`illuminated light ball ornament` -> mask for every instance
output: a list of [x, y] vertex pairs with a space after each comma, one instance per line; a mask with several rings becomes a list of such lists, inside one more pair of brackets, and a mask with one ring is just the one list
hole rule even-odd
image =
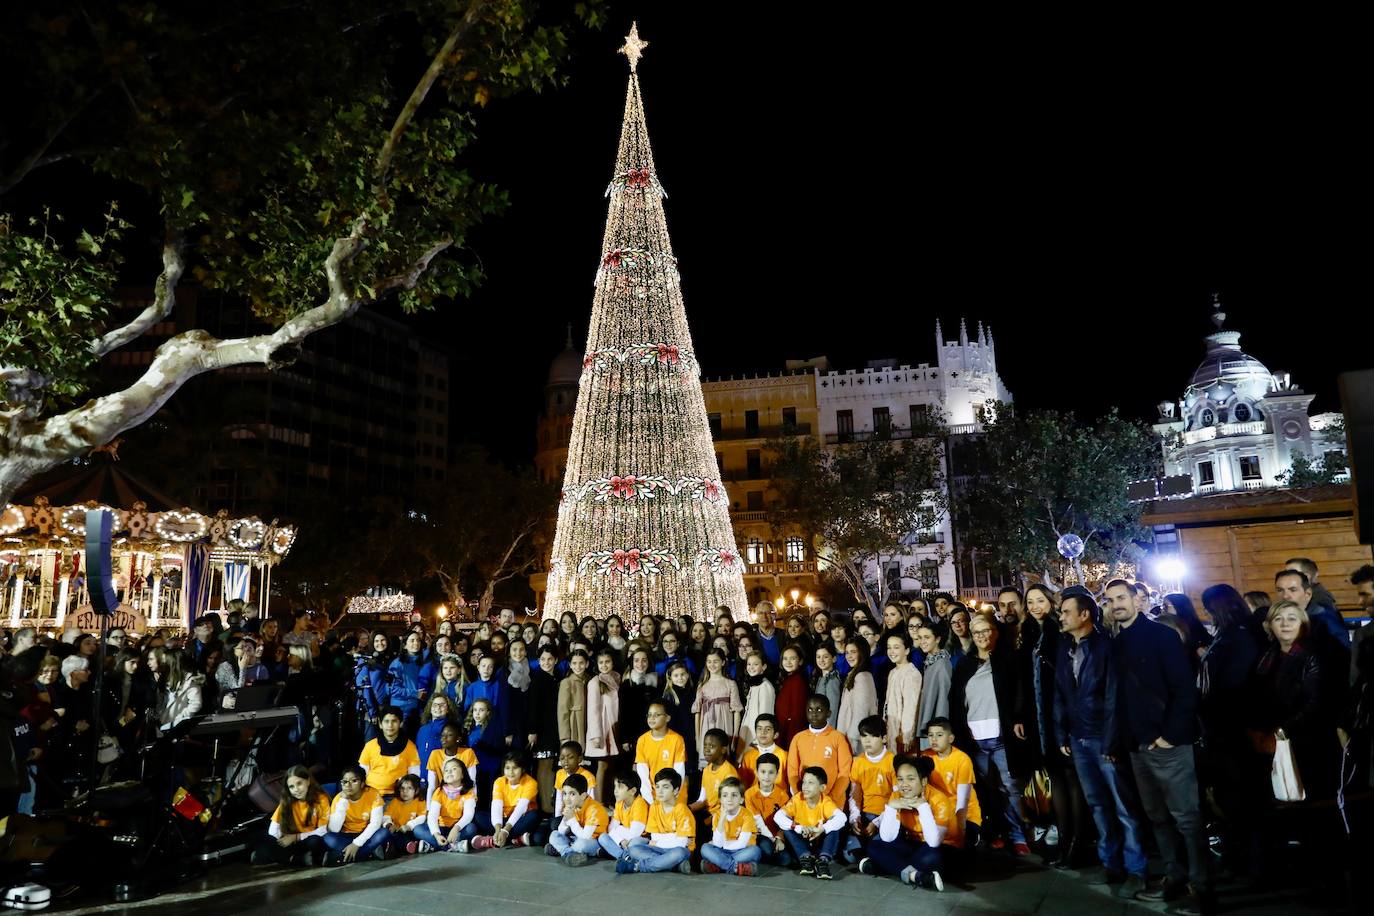
[[204, 536], [209, 528], [209, 519], [197, 512], [176, 510], [159, 513], [154, 528], [157, 535], [167, 541], [184, 543], [198, 540]]
[[1057, 541], [1058, 552], [1066, 559], [1075, 560], [1081, 557], [1085, 548], [1085, 544], [1081, 537], [1072, 533], [1068, 533], [1059, 537]]
[[664, 210], [665, 193], [655, 167], [645, 121], [637, 69], [646, 45], [633, 26], [623, 48], [631, 69], [616, 163], [607, 190], [608, 210], [600, 257], [593, 274], [595, 291], [549, 565], [544, 616], [606, 617], [614, 613], [633, 623], [644, 613], [709, 620], [721, 605], [743, 620], [749, 611], [726, 492], [720, 474]]

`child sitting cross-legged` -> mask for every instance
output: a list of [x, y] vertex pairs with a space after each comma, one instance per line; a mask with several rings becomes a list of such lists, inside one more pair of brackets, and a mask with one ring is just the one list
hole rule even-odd
[[827, 777], [825, 770], [817, 766], [809, 766], [801, 773], [800, 790], [775, 815], [775, 822], [785, 833], [786, 841], [800, 862], [800, 874], [826, 880], [833, 879], [830, 864], [838, 851], [841, 832], [845, 824], [844, 815], [826, 793]]
[[941, 891], [944, 885], [940, 870], [943, 864], [942, 843], [954, 818], [954, 800], [928, 782], [936, 766], [930, 757], [898, 757], [895, 765], [897, 788], [889, 800], [879, 821], [878, 836], [869, 841], [868, 856], [859, 863], [859, 871], [864, 874], [893, 874], [907, 885]]
[[651, 806], [646, 827], [650, 838], [632, 843], [616, 863], [617, 875], [635, 872], [648, 873], [675, 870], [690, 875], [690, 857], [695, 841], [695, 825], [692, 813], [678, 798], [682, 785], [682, 776], [676, 769], [664, 767], [658, 771], [654, 779], [655, 804]]
[[548, 845], [550, 853], [559, 855], [564, 863], [570, 866], [581, 866], [596, 856], [600, 849], [600, 838], [607, 830], [609, 817], [604, 807], [590, 796], [588, 780], [578, 772], [565, 777], [561, 791], [563, 803], [561, 823], [551, 837]]
[[251, 853], [251, 862], [255, 865], [278, 864], [317, 865], [322, 863], [326, 849], [323, 837], [326, 832], [330, 813], [330, 804], [328, 796], [305, 767], [293, 766], [286, 772], [285, 789], [278, 806], [272, 816], [267, 833], [256, 840]]
[[425, 823], [426, 805], [421, 796], [421, 783], [418, 776], [408, 773], [396, 781], [395, 794], [385, 807], [383, 817], [383, 825], [390, 833], [385, 847], [377, 854], [382, 858], [389, 858], [403, 854], [413, 854], [431, 851], [431, 846], [422, 843], [415, 833], [416, 828]]
[[367, 775], [361, 766], [351, 765], [344, 768], [340, 780], [340, 791], [333, 801], [326, 831], [322, 838], [328, 850], [324, 858], [325, 865], [341, 865], [355, 861], [365, 861], [384, 846], [389, 833], [382, 825], [384, 805], [381, 795], [365, 782]]
[[773, 753], [765, 753], [755, 760], [756, 784], [745, 791], [745, 806], [754, 818], [758, 840], [763, 862], [788, 867], [793, 863], [793, 856], [784, 836], [785, 831], [776, 825], [775, 814], [790, 800], [781, 782], [782, 765]]
[[753, 815], [743, 807], [743, 785], [737, 777], [727, 777], [718, 785], [719, 807], [713, 821], [712, 840], [701, 847], [702, 871], [708, 873], [729, 873], [747, 877], [755, 876], [755, 863], [761, 860], [761, 851], [757, 845]]
[[720, 809], [718, 790], [723, 781], [730, 778], [739, 779], [739, 773], [726, 757], [730, 741], [729, 737], [722, 729], [712, 728], [705, 732], [702, 744], [704, 757], [699, 798], [688, 807], [700, 821], [699, 839], [710, 839], [714, 819]]
[[624, 854], [629, 845], [642, 837], [648, 820], [649, 804], [639, 795], [639, 776], [625, 772], [619, 772], [613, 778], [614, 795], [616, 802], [609, 827], [599, 838], [600, 847], [611, 858], [618, 859]]
[[463, 833], [475, 819], [476, 807], [475, 788], [464, 763], [456, 757], [448, 757], [442, 763], [442, 783], [436, 788], [429, 801], [425, 823], [415, 828], [415, 834], [422, 844], [444, 851], [457, 851]]

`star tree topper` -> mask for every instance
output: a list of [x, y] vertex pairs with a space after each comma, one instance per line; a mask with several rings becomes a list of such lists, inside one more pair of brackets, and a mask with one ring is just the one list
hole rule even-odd
[[642, 56], [643, 50], [649, 43], [640, 39], [637, 29], [637, 22], [633, 22], [630, 32], [626, 38], [625, 45], [618, 51], [628, 57], [631, 73], [637, 72], [637, 64]]

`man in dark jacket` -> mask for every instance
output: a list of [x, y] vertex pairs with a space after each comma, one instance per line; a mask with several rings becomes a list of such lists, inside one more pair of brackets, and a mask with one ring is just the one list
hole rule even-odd
[[1175, 630], [1138, 614], [1131, 584], [1119, 578], [1108, 583], [1104, 594], [1118, 630], [1113, 644], [1119, 679], [1118, 702], [1119, 730], [1127, 748], [1145, 812], [1150, 820], [1167, 872], [1161, 885], [1141, 892], [1138, 899], [1171, 901], [1188, 896], [1175, 910], [1184, 914], [1210, 910], [1210, 883], [1208, 873], [1208, 839], [1200, 809], [1193, 745], [1196, 740], [1197, 691], [1192, 665]]
[[1100, 610], [1086, 589], [1078, 585], [1065, 590], [1060, 611], [1060, 623], [1065, 638], [1061, 639], [1055, 674], [1054, 727], [1059, 752], [1071, 758], [1098, 831], [1098, 853], [1109, 883], [1118, 883], [1117, 896], [1129, 899], [1146, 887], [1147, 861], [1141, 842], [1141, 828], [1131, 787], [1116, 765], [1122, 751], [1117, 723], [1118, 680], [1111, 642], [1098, 625]]

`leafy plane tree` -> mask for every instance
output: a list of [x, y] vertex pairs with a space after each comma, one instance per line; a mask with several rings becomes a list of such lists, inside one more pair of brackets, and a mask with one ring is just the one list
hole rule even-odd
[[[475, 136], [473, 111], [497, 96], [556, 85], [572, 27], [600, 24], [599, 2], [544, 11], [528, 0], [404, 0], [381, 7], [365, 0], [308, 0], [293, 4], [248, 0], [234, 4], [8, 4], [0, 13], [0, 39], [14, 79], [0, 132], [0, 455], [0, 505], [30, 477], [101, 445], [153, 415], [189, 378], [234, 365], [289, 364], [308, 335], [346, 319], [367, 303], [393, 296], [409, 312], [466, 294], [481, 277], [475, 258], [462, 254], [467, 231], [507, 205], [504, 193], [476, 179], [462, 166], [462, 152]], [[273, 330], [254, 336], [220, 339], [201, 329], [178, 334], [161, 345], [142, 375], [122, 390], [91, 397], [96, 364], [167, 318], [188, 272], [201, 285], [246, 302]], [[119, 316], [117, 283], [146, 284], [155, 276], [152, 299], [135, 317]], [[138, 242], [157, 238], [161, 267], [137, 262]]]

